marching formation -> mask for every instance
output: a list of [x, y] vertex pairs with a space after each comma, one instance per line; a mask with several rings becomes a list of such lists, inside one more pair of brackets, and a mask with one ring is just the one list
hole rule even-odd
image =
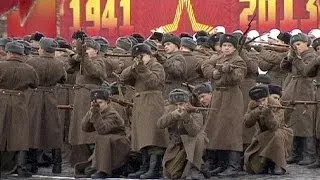
[[155, 32], [145, 39], [140, 33], [118, 38], [114, 47], [104, 37], [98, 36], [89, 37], [85, 32], [78, 31], [73, 34], [71, 43], [60, 37], [53, 39], [38, 32], [21, 38], [0, 38], [0, 151], [1, 173], [6, 175], [14, 173], [21, 177], [30, 177], [38, 172], [40, 166], [52, 166], [52, 173], [57, 174], [62, 173], [62, 160], [66, 160], [74, 168], [75, 178], [90, 177], [94, 179], [117, 177], [139, 179], [161, 178], [178, 179], [202, 179], [216, 176], [223, 177], [237, 176], [242, 170], [250, 174], [267, 174], [282, 175], [286, 173], [287, 164], [295, 163], [310, 168], [320, 168], [320, 127], [319, 102], [320, 30], [316, 29], [306, 34], [297, 29], [290, 32], [281, 32], [275, 29], [261, 35], [255, 30], [243, 32], [239, 30], [228, 34], [221, 26], [216, 28], [216, 34], [209, 34], [203, 31], [197, 32], [194, 36], [184, 33], [178, 35]]

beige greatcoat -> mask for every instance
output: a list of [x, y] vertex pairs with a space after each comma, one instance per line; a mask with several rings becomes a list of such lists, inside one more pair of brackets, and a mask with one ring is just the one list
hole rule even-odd
[[[292, 72], [292, 76], [291, 80], [284, 90], [282, 98], [283, 101], [313, 101], [315, 97], [314, 88], [311, 77], [316, 76], [307, 72], [306, 71], [306, 65], [307, 65], [315, 60], [317, 56], [316, 52], [311, 48], [310, 49], [302, 53], [301, 56], [302, 59], [289, 57], [284, 58], [281, 64], [281, 68], [288, 70]], [[305, 137], [311, 137], [315, 134], [313, 133], [314, 123], [314, 106], [307, 106], [307, 108], [302, 104], [295, 106], [295, 110], [291, 113], [289, 126], [291, 126], [294, 132], [294, 136]]]
[[[258, 162], [253, 160], [258, 157], [266, 158], [272, 161], [279, 167], [286, 169], [286, 158], [288, 158], [290, 154], [293, 138], [293, 133], [292, 129], [286, 126], [284, 120], [284, 111], [281, 109], [267, 109], [258, 107], [258, 105], [252, 102], [245, 116], [244, 123], [246, 127], [254, 127], [257, 123], [258, 130], [252, 141], [252, 142], [245, 152], [245, 167], [247, 172], [254, 173], [259, 173], [255, 169], [259, 166]], [[280, 102], [278, 102], [268, 97], [268, 104], [270, 105], [281, 106]]]
[[174, 105], [167, 106], [164, 114], [158, 121], [158, 127], [162, 129], [166, 128], [168, 131], [170, 136], [170, 140], [167, 148], [164, 155], [163, 160], [163, 167], [164, 175], [169, 178], [184, 178], [188, 176], [190, 171], [191, 166], [186, 164], [181, 177], [176, 177], [176, 174], [171, 174], [168, 170], [168, 163], [175, 158], [180, 150], [184, 148], [186, 155], [186, 159], [191, 165], [200, 170], [203, 162], [202, 157], [203, 153], [205, 149], [205, 140], [206, 138], [203, 130], [203, 118], [202, 114], [197, 112], [191, 113], [187, 113], [186, 116], [181, 119], [173, 119], [172, 113], [176, 108]]
[[[243, 106], [244, 108], [242, 91], [240, 89], [240, 84], [243, 80], [246, 74], [246, 62], [239, 56], [237, 51], [236, 51], [230, 55], [221, 55], [217, 57], [213, 57], [202, 65], [202, 69], [204, 76], [208, 79], [212, 80], [216, 88], [217, 89], [213, 92], [213, 96], [210, 107], [215, 109], [211, 110], [208, 115], [208, 124], [206, 128], [209, 140], [209, 143], [207, 149], [214, 150], [221, 150], [242, 151], [243, 149], [242, 135], [243, 125]], [[233, 68], [231, 72], [223, 73], [217, 64], [227, 63], [241, 67], [242, 68]], [[215, 70], [219, 71], [220, 75], [214, 77], [213, 73]]]
[[164, 109], [164, 101], [162, 95], [162, 91], [164, 87], [164, 83], [165, 73], [162, 65], [157, 62], [155, 58], [152, 58], [145, 66], [141, 72], [131, 66], [127, 67], [121, 74], [121, 79], [124, 83], [129, 84], [134, 84], [135, 88], [135, 92], [133, 112], [131, 128], [132, 132], [131, 136], [132, 150], [138, 151], [142, 148], [149, 146], [153, 146], [166, 147], [165, 131], [157, 128], [157, 121], [163, 113]]

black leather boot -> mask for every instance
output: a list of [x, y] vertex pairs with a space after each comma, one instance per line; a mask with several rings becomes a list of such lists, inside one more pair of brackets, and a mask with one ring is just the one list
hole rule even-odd
[[316, 152], [315, 143], [315, 139], [312, 137], [304, 137], [303, 140], [304, 144], [303, 153], [303, 159], [297, 164], [300, 165], [305, 166], [314, 163], [316, 159], [315, 158]]
[[200, 180], [205, 179], [205, 178], [202, 172], [195, 167], [191, 167], [190, 171], [190, 175], [185, 178], [188, 180]]
[[98, 172], [97, 172], [91, 175], [91, 178], [94, 179], [104, 179], [112, 177], [111, 176], [104, 172], [100, 171]]
[[52, 149], [52, 161], [53, 165], [52, 169], [52, 173], [59, 174], [62, 172], [62, 158], [61, 149]]
[[233, 151], [229, 151], [228, 154], [229, 154], [228, 158], [228, 162], [227, 169], [224, 171], [218, 174], [218, 176], [234, 176], [238, 175], [238, 174], [241, 170], [241, 152]]
[[148, 171], [150, 162], [150, 157], [146, 151], [143, 151], [142, 154], [142, 165], [141, 163], [140, 168], [137, 172], [128, 174], [128, 178], [140, 178], [140, 176]]
[[291, 156], [288, 160], [287, 158], [287, 163], [289, 164], [293, 164], [297, 163], [302, 160], [302, 150], [304, 145], [303, 143], [303, 139], [300, 137], [294, 136], [293, 143], [292, 155]]
[[152, 179], [159, 178], [160, 176], [160, 171], [162, 164], [162, 160], [161, 155], [155, 154], [151, 154], [150, 159], [150, 163], [148, 171], [140, 176], [141, 179]]
[[18, 154], [17, 169], [18, 177], [27, 178], [32, 176], [32, 174], [28, 171], [26, 166], [27, 164], [27, 151], [20, 151]]
[[31, 172], [33, 174], [37, 174], [38, 170], [37, 154], [37, 149], [29, 149], [28, 153], [27, 151], [27, 155], [28, 159], [27, 157], [28, 171]]
[[2, 167], [1, 169], [2, 165], [1, 164], [2, 154], [0, 150], [0, 180], [2, 175], [1, 176]]
[[286, 172], [286, 170], [276, 165], [274, 162], [270, 161], [268, 162], [268, 166], [272, 175], [284, 175]]
[[201, 171], [202, 171], [203, 175], [204, 173], [205, 178], [210, 178], [211, 176], [210, 171], [213, 171], [216, 167], [217, 169], [217, 161], [216, 154], [214, 150], [206, 150], [206, 154], [204, 160], [205, 158], [205, 164]]
[[227, 168], [227, 162], [228, 158], [227, 160], [228, 155], [227, 151], [216, 150], [215, 153], [216, 162], [214, 163], [216, 163], [214, 167], [215, 167], [214, 169], [209, 171], [210, 178], [212, 176], [216, 176], [217, 174], [222, 172], [226, 170]]

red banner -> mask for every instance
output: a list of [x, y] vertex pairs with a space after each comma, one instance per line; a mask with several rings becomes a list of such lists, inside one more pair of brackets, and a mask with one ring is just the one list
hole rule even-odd
[[159, 28], [165, 32], [187, 32], [192, 33], [201, 30], [212, 32], [214, 28], [219, 25], [225, 26], [228, 32], [238, 29], [245, 30], [252, 16], [256, 13], [256, 17], [252, 23], [252, 29], [256, 29], [261, 32], [265, 32], [271, 29], [276, 28], [287, 31], [298, 28], [305, 32], [319, 27], [319, 0], [215, 0], [48, 0], [44, 1], [36, 0], [36, 4], [26, 22], [21, 26], [21, 18], [18, 11], [11, 12], [8, 19], [8, 34], [11, 36], [20, 36], [37, 31], [43, 32], [48, 36], [55, 36], [59, 35], [69, 39], [74, 31], [82, 28], [91, 35], [101, 35], [106, 37], [113, 43], [117, 37], [137, 32], [146, 36], [150, 35], [151, 31]]

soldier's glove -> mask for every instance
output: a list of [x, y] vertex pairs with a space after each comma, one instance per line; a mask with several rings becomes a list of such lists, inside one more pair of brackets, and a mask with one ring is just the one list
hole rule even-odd
[[264, 106], [262, 108], [261, 106], [260, 114], [261, 112], [260, 117], [265, 118], [267, 117], [272, 113], [271, 108]]
[[99, 104], [95, 102], [91, 102], [91, 108], [90, 109], [93, 114], [96, 113], [100, 113], [100, 105]]
[[257, 45], [252, 47], [258, 52], [261, 52], [264, 48], [261, 44]]
[[137, 73], [141, 73], [145, 72], [146, 68], [145, 64], [143, 63], [142, 58], [143, 57], [139, 56], [134, 58], [134, 62], [135, 62], [133, 66], [134, 66], [134, 68]]
[[296, 59], [298, 56], [296, 50], [295, 50], [292, 48], [290, 48], [290, 49], [287, 56], [289, 59]]
[[177, 109], [173, 111], [172, 110], [172, 115], [173, 119], [178, 120], [179, 120], [187, 114], [187, 111], [185, 110]]
[[222, 69], [221, 67], [222, 72], [226, 73], [231, 72], [231, 68], [230, 63], [226, 62], [224, 64], [223, 62]]
[[220, 71], [216, 69], [216, 70], [213, 71], [213, 77], [212, 75], [213, 79], [220, 79], [221, 77], [221, 72]]

